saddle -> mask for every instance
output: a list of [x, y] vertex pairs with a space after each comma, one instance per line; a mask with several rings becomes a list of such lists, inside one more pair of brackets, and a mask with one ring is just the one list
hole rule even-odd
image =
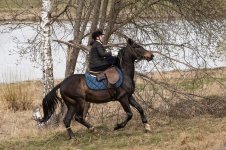
[[[98, 86], [96, 85], [101, 84], [103, 89], [107, 89], [111, 98], [116, 99], [117, 99], [117, 87], [118, 87], [122, 84], [123, 78], [122, 72], [117, 68], [113, 66], [109, 68], [104, 71], [98, 72], [93, 71], [89, 71], [89, 75], [93, 77], [90, 77], [96, 81], [91, 81], [92, 85], [95, 83], [96, 83], [95, 86]], [[90, 83], [89, 81], [88, 83]], [[90, 85], [89, 87], [91, 87]]]
[[95, 76], [96, 76], [97, 81], [101, 81], [105, 79], [107, 79], [108, 83], [112, 85], [113, 85], [118, 81], [120, 77], [119, 78], [119, 74], [115, 67], [114, 66], [107, 69], [106, 70], [101, 72], [89, 71], [90, 73], [91, 74]]

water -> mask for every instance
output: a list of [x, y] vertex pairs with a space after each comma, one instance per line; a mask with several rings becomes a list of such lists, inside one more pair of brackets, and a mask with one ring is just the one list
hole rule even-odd
[[[42, 73], [40, 67], [34, 63], [32, 63], [29, 59], [25, 58], [20, 58], [19, 54], [12, 52], [12, 50], [17, 48], [17, 44], [15, 41], [16, 38], [22, 40], [20, 41], [25, 41], [35, 33], [35, 32], [28, 27], [28, 28], [21, 29], [17, 29], [10, 32], [1, 33], [0, 36], [0, 76], [3, 76], [0, 78], [0, 82], [4, 81], [17, 80], [26, 80], [37, 79], [41, 79], [42, 75]], [[63, 77], [63, 69], [61, 74], [61, 70], [56, 68], [65, 68], [64, 62], [60, 63], [56, 62], [58, 61], [54, 61], [54, 75], [57, 77]], [[10, 26], [6, 25], [8, 26], [0, 26], [0, 31], [4, 31]], [[62, 54], [60, 54], [62, 58], [66, 57]], [[55, 57], [54, 60], [55, 60], [59, 58]]]
[[[21, 57], [18, 53], [14, 52], [19, 48], [28, 46], [26, 45], [27, 39], [32, 39], [37, 33], [35, 26], [29, 27], [30, 26], [15, 29], [11, 31], [11, 27], [15, 27], [12, 25], [2, 25], [0, 28], [1, 33], [0, 36], [0, 82], [12, 82], [20, 80], [34, 80], [32, 79], [38, 80], [42, 78], [42, 71], [40, 66], [40, 62], [38, 63], [31, 61], [28, 55]], [[60, 79], [64, 78], [66, 59], [66, 53], [67, 45], [56, 46], [59, 44], [53, 42], [52, 46], [53, 56], [53, 61], [54, 79]], [[57, 39], [54, 35], [59, 35], [60, 38], [65, 37], [64, 40], [70, 40], [73, 36], [66, 33], [56, 33], [62, 31], [56, 30], [52, 38]], [[79, 69], [76, 68], [76, 74], [84, 70], [81, 70], [84, 61], [79, 61], [78, 63]], [[79, 58], [85, 58], [81, 53]], [[69, 30], [66, 32], [70, 32]]]
[[[40, 65], [31, 61], [28, 56], [21, 58], [20, 55], [14, 52], [18, 47], [22, 46], [26, 47], [26, 43], [28, 39], [32, 39], [36, 34], [36, 30], [37, 26], [18, 28], [12, 31], [8, 30], [13, 26], [11, 25], [1, 25], [0, 28], [1, 33], [0, 36], [0, 82], [6, 81], [9, 82], [13, 80], [25, 80], [42, 79], [42, 73]], [[158, 54], [153, 62], [142, 61], [136, 64], [137, 71], [147, 72], [159, 70], [172, 70], [176, 68], [179, 69], [188, 69], [188, 67], [182, 64], [178, 63], [173, 63], [174, 67], [168, 65], [172, 62], [167, 61], [163, 61], [163, 57], [159, 57]], [[66, 57], [66, 53], [67, 45], [60, 45], [54, 42], [52, 45], [53, 54], [54, 76], [55, 79], [60, 79], [64, 78], [65, 67]], [[197, 66], [201, 64], [202, 67], [205, 66], [209, 68], [219, 67], [226, 66], [226, 62], [225, 59], [221, 59], [213, 61], [209, 59], [205, 60], [205, 64], [196, 57], [193, 58], [193, 54], [190, 54], [190, 51], [185, 49], [183, 55], [179, 53], [173, 52], [171, 54], [172, 57], [184, 61], [190, 61], [192, 65]], [[61, 39], [67, 41], [72, 39], [72, 30], [69, 25], [65, 24], [64, 26], [54, 26], [60, 30], [55, 30], [52, 39]], [[84, 67], [85, 57], [81, 52], [79, 62], [75, 73], [79, 73], [84, 72]], [[147, 46], [146, 48], [158, 51], [161, 50], [160, 52], [165, 53], [164, 49], [159, 46]], [[175, 37], [176, 40], [181, 40], [181, 37]], [[20, 40], [20, 45], [15, 41]], [[186, 55], [186, 59], [185, 59], [184, 55]], [[9, 31], [11, 32], [4, 32]], [[174, 50], [177, 51], [177, 49]]]

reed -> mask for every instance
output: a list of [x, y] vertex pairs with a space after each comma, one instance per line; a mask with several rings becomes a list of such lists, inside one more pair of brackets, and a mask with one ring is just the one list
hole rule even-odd
[[8, 78], [3, 77], [3, 83], [1, 87], [1, 91], [2, 95], [1, 98], [6, 108], [11, 110], [15, 112], [16, 111], [31, 110], [33, 107], [33, 100], [31, 91], [29, 90], [31, 85], [30, 84], [29, 82], [19, 82], [19, 75], [16, 75], [11, 73], [6, 77]]

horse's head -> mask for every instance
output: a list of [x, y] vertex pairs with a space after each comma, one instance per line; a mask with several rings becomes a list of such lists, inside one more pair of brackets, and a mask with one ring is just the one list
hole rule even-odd
[[148, 61], [152, 60], [154, 56], [152, 52], [145, 49], [141, 46], [135, 43], [133, 40], [129, 39], [127, 41], [127, 47], [130, 49], [127, 49], [131, 52], [130, 53], [134, 58], [134, 59], [138, 60], [136, 59], [146, 59]]

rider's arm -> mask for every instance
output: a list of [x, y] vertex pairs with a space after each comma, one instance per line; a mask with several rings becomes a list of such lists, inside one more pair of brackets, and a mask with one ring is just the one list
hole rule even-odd
[[108, 57], [112, 56], [111, 52], [106, 52], [106, 51], [102, 45], [100, 44], [98, 44], [97, 48], [98, 54], [102, 57]]

